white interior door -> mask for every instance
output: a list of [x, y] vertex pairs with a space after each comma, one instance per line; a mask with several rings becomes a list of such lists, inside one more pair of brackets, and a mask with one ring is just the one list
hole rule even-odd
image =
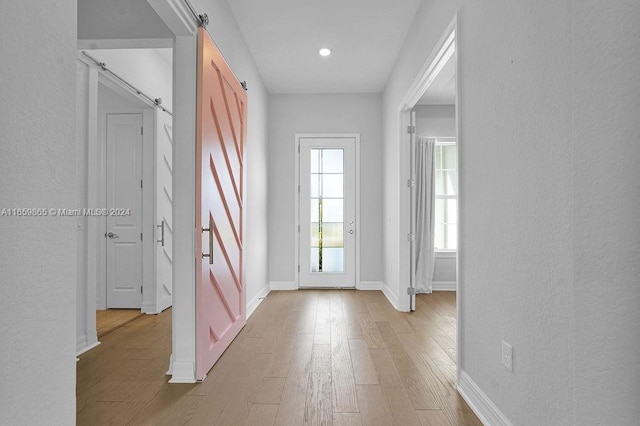
[[299, 137], [299, 216], [299, 287], [355, 288], [356, 271], [356, 137], [311, 137]]
[[142, 114], [107, 114], [107, 159], [106, 163], [107, 177], [106, 191], [107, 197], [107, 227], [105, 236], [107, 247], [107, 287], [106, 304], [107, 308], [140, 308], [142, 299], [142, 235], [141, 230], [142, 208], [142, 133], [143, 121]]
[[156, 278], [157, 312], [161, 311], [172, 305], [173, 273], [172, 243], [173, 239], [173, 222], [172, 217], [173, 205], [172, 182], [173, 178], [172, 155], [173, 147], [172, 116], [156, 107], [156, 162], [155, 166], [156, 172], [156, 244]]

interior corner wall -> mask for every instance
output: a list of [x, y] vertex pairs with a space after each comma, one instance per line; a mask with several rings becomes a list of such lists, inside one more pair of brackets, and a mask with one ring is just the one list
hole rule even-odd
[[[0, 359], [0, 424], [75, 424], [76, 270], [76, 220], [49, 216], [0, 216], [0, 268], [2, 272], [2, 308], [0, 312]], [[0, 53], [3, 63], [0, 69], [0, 124], [3, 130], [0, 137], [0, 209], [74, 208], [76, 200], [75, 92], [76, 87], [76, 0], [62, 0], [49, 5], [45, 1], [35, 8], [30, 2], [4, 2], [0, 19]], [[33, 27], [33, 22], [38, 22], [38, 31], [24, 31]]]
[[[640, 58], [640, 4], [633, 0], [614, 1], [516, 2], [459, 0], [422, 2], [384, 92], [385, 153], [384, 158], [385, 192], [385, 279], [398, 287], [398, 195], [401, 187], [398, 158], [398, 105], [449, 23], [459, 12], [458, 40], [461, 132], [459, 136], [461, 245], [460, 250], [460, 328], [459, 367], [513, 424], [632, 424], [639, 418], [640, 392], [639, 286], [640, 208], [639, 140]], [[501, 365], [501, 341], [513, 344], [513, 374]]]
[[269, 244], [270, 256], [269, 277], [272, 282], [295, 282], [295, 267], [298, 256], [294, 253], [295, 229], [295, 195], [294, 190], [295, 172], [295, 133], [360, 133], [360, 223], [358, 229], [360, 233], [360, 282], [382, 282], [382, 252], [380, 236], [382, 228], [381, 199], [382, 176], [380, 172], [382, 159], [381, 94], [338, 94], [310, 95], [271, 95], [269, 103], [269, 137], [270, 141], [269, 164], [269, 195], [270, 201]]
[[245, 156], [246, 178], [246, 224], [244, 234], [244, 244], [247, 304], [249, 310], [259, 304], [259, 298], [268, 292], [268, 206], [270, 201], [268, 197], [268, 93], [228, 4], [226, 0], [192, 0], [191, 2], [199, 14], [206, 13], [210, 19], [208, 30], [236, 76], [241, 81], [246, 81], [248, 89], [247, 135]]

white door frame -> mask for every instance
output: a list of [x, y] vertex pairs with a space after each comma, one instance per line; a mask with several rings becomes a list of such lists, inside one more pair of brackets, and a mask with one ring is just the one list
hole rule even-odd
[[[400, 127], [399, 132], [400, 195], [399, 236], [399, 268], [398, 311], [409, 311], [411, 297], [405, 289], [404, 283], [410, 283], [410, 244], [407, 237], [410, 232], [411, 212], [410, 191], [406, 184], [410, 177], [409, 167], [402, 167], [410, 162], [409, 137], [407, 127], [410, 123], [410, 112], [427, 90], [448, 59], [452, 54], [456, 61], [455, 125], [458, 150], [458, 234], [456, 270], [457, 279], [456, 296], [456, 334], [456, 345], [458, 354], [462, 354], [461, 337], [461, 331], [463, 327], [463, 318], [460, 308], [462, 304], [464, 283], [460, 267], [462, 255], [464, 233], [462, 227], [464, 222], [463, 211], [464, 194], [459, 188], [463, 188], [464, 170], [463, 156], [464, 150], [463, 136], [461, 132], [460, 95], [460, 39], [459, 35], [460, 25], [460, 18], [457, 12], [432, 51], [408, 90], [398, 108], [398, 115]], [[459, 356], [456, 365], [458, 380], [461, 370], [461, 357]]]
[[300, 244], [299, 240], [300, 218], [300, 194], [299, 190], [300, 182], [300, 174], [299, 153], [300, 139], [307, 138], [346, 138], [355, 139], [355, 187], [355, 212], [356, 222], [355, 231], [356, 235], [355, 242], [355, 284], [357, 289], [360, 282], [360, 209], [360, 133], [297, 133], [295, 136], [294, 153], [295, 161], [295, 173], [293, 190], [295, 195], [294, 250], [296, 258], [294, 264], [294, 268], [295, 284], [296, 288], [300, 288], [300, 274], [298, 266], [300, 263]]
[[[154, 222], [152, 215], [154, 209], [153, 170], [154, 166], [152, 160], [154, 149], [154, 106], [138, 96], [116, 79], [96, 67], [98, 71], [98, 79], [97, 84], [103, 84], [127, 100], [141, 106], [134, 108], [120, 108], [104, 111], [97, 121], [103, 125], [97, 127], [106, 131], [106, 115], [111, 114], [123, 114], [138, 113], [143, 115], [143, 129], [142, 180], [148, 183], [142, 187], [142, 206], [141, 229], [143, 234], [142, 247], [142, 275], [143, 297], [141, 308], [145, 305], [146, 298], [144, 294], [151, 294], [154, 283], [153, 256], [155, 247], [154, 240], [154, 230], [152, 226]], [[88, 279], [89, 286], [95, 283], [96, 288], [97, 300], [93, 302], [96, 309], [106, 309], [106, 248], [104, 243], [107, 224], [106, 217], [100, 217], [93, 221], [88, 221], [88, 234], [94, 234], [95, 244], [88, 244], [88, 257], [94, 264], [89, 272], [95, 279]], [[98, 167], [89, 167], [88, 171], [89, 191], [90, 197], [88, 201], [90, 207], [101, 207], [106, 206], [106, 142], [105, 135], [101, 134], [97, 137], [95, 150], [90, 150], [89, 164], [94, 164]]]

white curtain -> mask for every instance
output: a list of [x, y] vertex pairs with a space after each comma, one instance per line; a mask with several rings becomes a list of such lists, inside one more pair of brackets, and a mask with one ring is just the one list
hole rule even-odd
[[415, 198], [415, 207], [416, 211], [414, 263], [415, 267], [415, 288], [417, 293], [431, 293], [434, 264], [434, 215], [435, 209], [434, 184], [435, 178], [434, 165], [435, 139], [420, 137], [416, 139], [415, 158], [416, 183]]

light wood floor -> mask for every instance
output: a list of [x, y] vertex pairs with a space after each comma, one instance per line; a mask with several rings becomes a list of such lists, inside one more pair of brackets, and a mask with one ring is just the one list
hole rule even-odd
[[96, 321], [97, 337], [100, 338], [143, 315], [140, 309], [110, 309], [106, 310], [100, 310], [96, 311]]
[[210, 372], [206, 380], [199, 384], [167, 384], [166, 370], [171, 349], [171, 310], [156, 316], [146, 315], [105, 336], [101, 345], [79, 357], [77, 375], [77, 424], [82, 425], [114, 424], [119, 425], [307, 425], [481, 425], [478, 420], [455, 390], [455, 294], [446, 292], [419, 296], [416, 313], [408, 314], [395, 311], [380, 291], [301, 290], [289, 292], [272, 292], [248, 321], [246, 326]]

